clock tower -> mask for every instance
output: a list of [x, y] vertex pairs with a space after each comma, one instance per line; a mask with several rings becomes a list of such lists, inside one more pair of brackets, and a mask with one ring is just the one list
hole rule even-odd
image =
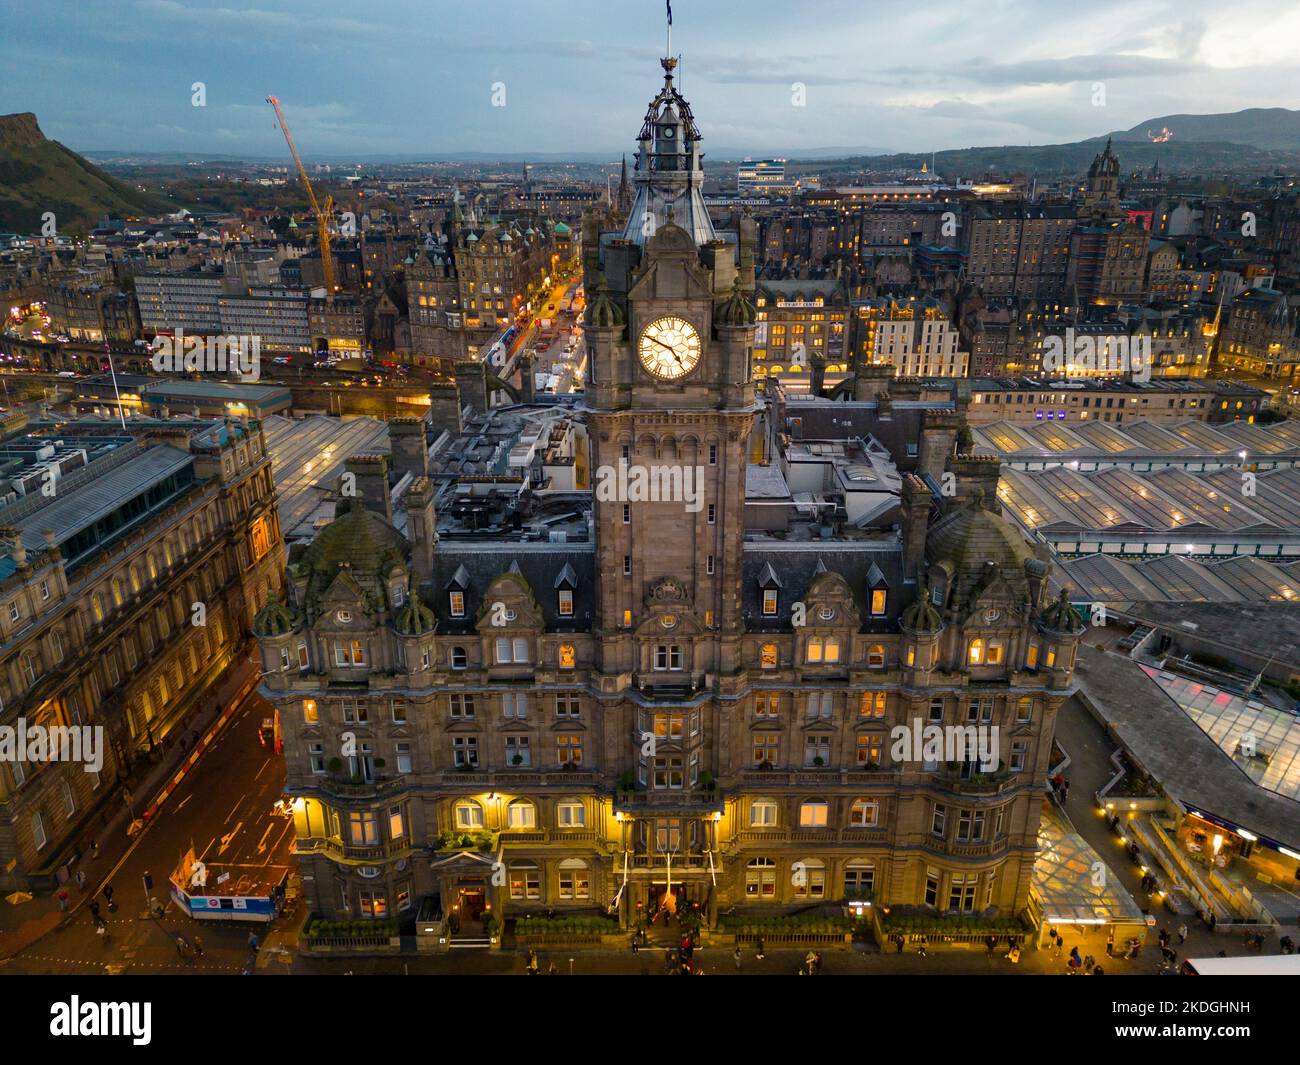
[[596, 623], [606, 638], [601, 641], [604, 672], [637, 676], [678, 673], [675, 682], [702, 685], [704, 676], [738, 669], [745, 471], [750, 433], [757, 409], [750, 365], [756, 315], [752, 301], [756, 228], [747, 217], [736, 232], [716, 232], [703, 202], [700, 136], [689, 105], [672, 83], [676, 59], [665, 58], [663, 87], [651, 102], [638, 139], [632, 208], [622, 227], [601, 232], [591, 219], [585, 233], [588, 368], [587, 414], [592, 450], [598, 585]]

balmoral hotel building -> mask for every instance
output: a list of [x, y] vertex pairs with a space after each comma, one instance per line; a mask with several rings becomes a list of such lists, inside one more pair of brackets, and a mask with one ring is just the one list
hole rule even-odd
[[[700, 135], [669, 60], [638, 137], [635, 194], [627, 219], [588, 219], [583, 236], [590, 373], [582, 409], [593, 472], [685, 466], [702, 493], [689, 505], [602, 492], [552, 492], [544, 481], [491, 497], [484, 477], [460, 485], [422, 476], [423, 450], [412, 478], [390, 479], [385, 455], [353, 460], [356, 494], [310, 542], [291, 549], [285, 604], [269, 604], [257, 618], [267, 693], [280, 712], [305, 894], [322, 916], [398, 917], [431, 896], [464, 918], [555, 910], [614, 913], [625, 923], [658, 907], [668, 892], [708, 911], [794, 908], [858, 897], [955, 913], [1018, 913], [1026, 907], [1055, 713], [1068, 693], [1081, 619], [1048, 591], [1048, 567], [998, 513], [996, 460], [970, 456], [956, 403], [786, 401], [778, 384], [760, 395], [753, 379], [756, 226], [746, 216], [734, 232], [715, 232], [701, 198]], [[891, 728], [997, 725], [996, 766], [895, 756]]]
[[130, 764], [173, 733], [187, 729], [187, 717], [217, 677], [239, 657], [257, 608], [280, 595], [283, 555], [268, 458], [258, 422], [132, 419], [127, 429], [105, 420], [64, 423], [46, 435], [12, 439], [0, 446], [6, 472], [0, 518], [0, 726], [102, 726], [103, 764], [95, 774], [80, 763], [10, 760], [0, 762], [0, 887], [7, 889], [45, 885], [86, 846], [112, 804], [123, 802], [122, 783]]

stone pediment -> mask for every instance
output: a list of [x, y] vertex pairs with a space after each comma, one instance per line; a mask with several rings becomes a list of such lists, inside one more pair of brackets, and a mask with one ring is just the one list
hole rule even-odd
[[641, 269], [628, 294], [628, 302], [635, 306], [646, 301], [662, 301], [666, 300], [697, 301], [711, 309], [715, 297], [707, 276], [695, 258], [695, 251], [693, 244], [686, 255], [650, 259]]
[[510, 631], [520, 629], [541, 630], [544, 626], [544, 618], [531, 586], [515, 566], [510, 570], [495, 577], [486, 590], [476, 624], [478, 631], [485, 633]]

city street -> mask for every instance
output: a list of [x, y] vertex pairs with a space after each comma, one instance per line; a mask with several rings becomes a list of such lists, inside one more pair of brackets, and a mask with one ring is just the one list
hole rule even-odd
[[[244, 699], [226, 725], [174, 791], [116, 869], [104, 856], [86, 862], [87, 892], [81, 893], [70, 884], [73, 906], [107, 881], [113, 888], [118, 911], [111, 914], [100, 893], [101, 915], [107, 920], [108, 936], [97, 935], [87, 906], [82, 904], [70, 923], [50, 933], [0, 966], [0, 972], [41, 974], [96, 971], [237, 973], [245, 969], [250, 953], [247, 940], [251, 929], [265, 942], [267, 927], [243, 922], [195, 921], [170, 901], [168, 876], [192, 843], [198, 858], [212, 863], [234, 855], [251, 855], [250, 864], [283, 863], [292, 844], [292, 820], [271, 813], [284, 785], [282, 760], [258, 742], [258, 729], [269, 705], [255, 692]], [[167, 906], [162, 918], [147, 918], [142, 877], [148, 871], [154, 880], [152, 895]], [[177, 933], [192, 941], [200, 935], [204, 956], [180, 959], [175, 943]], [[261, 952], [260, 967], [276, 969], [273, 946]]]

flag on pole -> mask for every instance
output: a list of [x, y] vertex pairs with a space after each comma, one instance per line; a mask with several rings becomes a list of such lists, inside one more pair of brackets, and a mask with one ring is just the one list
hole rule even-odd
[[671, 0], [666, 0], [667, 12], [667, 22], [670, 27], [672, 25], [672, 21]]

